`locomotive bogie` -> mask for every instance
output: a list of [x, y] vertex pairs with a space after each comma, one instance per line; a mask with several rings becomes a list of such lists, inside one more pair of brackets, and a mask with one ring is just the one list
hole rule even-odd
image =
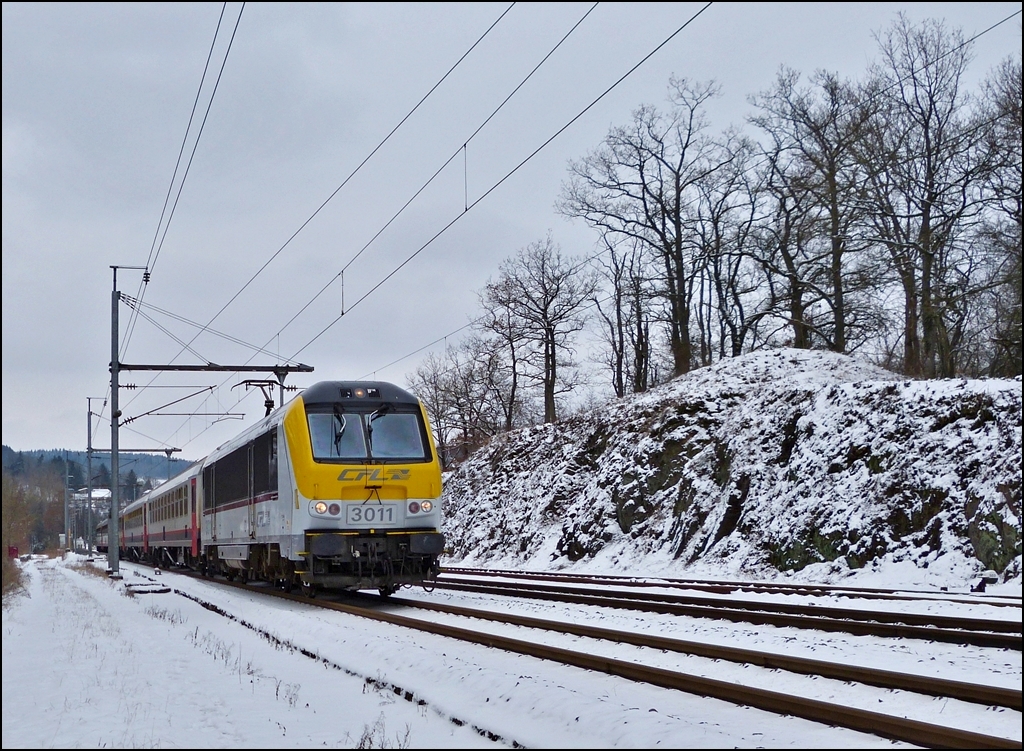
[[314, 583], [329, 587], [354, 589], [377, 588], [381, 582], [389, 582], [394, 585], [414, 584], [435, 576], [437, 572], [437, 557], [442, 551], [444, 542], [443, 535], [434, 531], [382, 533], [371, 530], [364, 533], [313, 531], [307, 533], [307, 569], [299, 575], [306, 584]]

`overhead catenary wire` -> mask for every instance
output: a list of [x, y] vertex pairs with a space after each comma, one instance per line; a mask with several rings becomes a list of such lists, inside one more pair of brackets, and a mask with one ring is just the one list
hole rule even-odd
[[[182, 190], [188, 171], [182, 177], [171, 213], [165, 225], [164, 220], [181, 163], [185, 148], [187, 144], [203, 89], [205, 84], [227, 6], [227, 2], [223, 2], [213, 37], [187, 125], [168, 187], [155, 231], [146, 265], [147, 271], [140, 283], [137, 296], [141, 299], [145, 292], [151, 271], [159, 251], [157, 244], [163, 226], [163, 238], [166, 238], [166, 233]], [[126, 336], [118, 356], [123, 360], [135, 327], [137, 318], [134, 312], [128, 323]], [[204, 127], [231, 48], [230, 42], [222, 62], [216, 85], [209, 101], [203, 121]], [[202, 134], [202, 126], [194, 142], [188, 166], [190, 166]], [[243, 1], [231, 39], [232, 44], [245, 5]], [[160, 239], [160, 248], [164, 240]]]
[[[142, 308], [149, 309], [195, 328], [203, 328], [204, 325], [173, 312], [122, 294], [122, 299], [131, 309]], [[237, 337], [207, 327], [206, 332], [217, 337], [244, 347], [251, 350], [256, 354], [266, 354], [281, 359], [278, 353], [266, 349], [266, 344], [262, 347], [250, 343]], [[172, 339], [201, 360], [205, 359], [188, 344], [161, 325], [151, 316], [139, 310], [140, 314]], [[297, 361], [284, 359], [282, 364], [298, 364]], [[155, 387], [152, 383], [146, 387]]]
[[211, 391], [214, 387], [212, 386], [206, 386], [193, 393], [179, 398], [143, 413], [129, 418], [124, 418], [122, 424], [127, 424], [144, 416], [150, 415], [160, 410], [178, 403], [203, 393]]
[[[538, 154], [604, 98], [708, 9], [714, 2], [707, 2], [686, 21], [579, 112], [547, 139], [525, 158], [471, 203], [465, 210], [458, 214], [396, 267], [348, 307], [348, 313], [375, 292], [410, 262], [453, 226], [471, 210], [490, 195]], [[297, 350], [291, 357], [297, 357], [341, 320], [343, 316], [339, 315], [304, 345]]]
[[[467, 329], [477, 325], [486, 319], [489, 315], [485, 314], [475, 318], [463, 325], [404, 355], [361, 376], [360, 381], [379, 371], [384, 370], [417, 354]], [[568, 274], [572, 275], [603, 255], [607, 249], [602, 249], [596, 253], [581, 260], [569, 269]], [[613, 298], [611, 294], [582, 308], [582, 310], [589, 310]]]
[[[189, 347], [214, 322], [291, 243], [362, 168], [391, 138], [402, 126], [490, 33], [517, 3], [513, 1], [450, 68], [423, 96], [377, 145], [352, 171], [338, 186], [268, 259], [255, 273], [188, 342]], [[184, 347], [172, 358], [172, 362], [184, 352], [189, 350]], [[150, 382], [155, 381], [159, 373]]]
[[[471, 46], [392, 129], [316, 209], [288, 238], [215, 314], [206, 325], [210, 325], [239, 297], [312, 221], [401, 127], [484, 39], [516, 4], [514, 1], [505, 10]], [[200, 335], [201, 331], [194, 336], [193, 341]]]
[[[595, 9], [601, 3], [595, 2], [588, 9], [502, 101], [476, 128], [465, 141], [464, 145], [459, 147], [380, 229], [345, 265], [337, 274], [300, 309], [264, 346], [277, 337], [332, 285], [338, 278], [343, 277], [344, 272], [408, 207], [459, 154], [464, 152], [465, 146], [480, 133], [483, 129], [559, 48]], [[343, 305], [341, 315], [347, 312]], [[467, 206], [467, 211], [473, 206]]]
[[165, 241], [166, 236], [194, 158], [197, 148], [210, 113], [211, 108], [222, 78], [246, 3], [243, 1], [230, 38], [209, 100], [183, 176], [178, 188], [171, 210], [161, 236], [160, 242], [147, 265], [149, 272], [152, 273], [155, 268]]
[[[168, 187], [154, 234], [146, 264], [147, 269], [149, 268], [164, 221], [171, 194], [177, 178], [178, 172], [201, 95], [227, 6], [226, 0], [222, 5], [218, 20], [193, 105]], [[130, 319], [128, 330], [128, 336], [129, 340], [134, 329], [135, 316]], [[145, 277], [139, 284], [138, 297], [143, 294], [146, 284]]]
[[[152, 444], [157, 445], [170, 446], [167, 442], [155, 438], [147, 434], [141, 432], [132, 426], [118, 426], [127, 432], [130, 432]], [[110, 420], [107, 416], [94, 413], [97, 418], [97, 426], [101, 421], [109, 425]], [[108, 453], [110, 449], [98, 448], [94, 448], [93, 453]]]
[[[232, 33], [225, 51], [211, 95], [208, 101], [200, 127], [192, 148], [185, 170], [179, 183], [177, 192], [158, 244], [155, 251], [151, 248], [150, 255], [146, 262], [147, 269], [140, 284], [138, 299], [140, 305], [148, 286], [149, 278], [158, 259], [164, 243], [186, 180], [192, 164], [215, 98], [238, 28], [245, 6], [243, 1], [239, 10]], [[130, 319], [126, 335], [118, 356], [121, 361], [125, 358], [138, 316], [141, 311], [141, 305], [133, 308], [133, 314]], [[160, 376], [157, 372], [145, 387], [139, 390], [124, 406], [126, 407], [132, 403]], [[183, 143], [182, 151], [192, 124], [195, 110], [195, 103]], [[207, 62], [196, 101], [199, 97], [209, 64], [209, 56]], [[195, 338], [183, 347], [199, 357], [198, 353], [190, 347]], [[180, 164], [181, 150], [175, 168], [175, 174]], [[216, 44], [217, 34], [215, 35], [210, 54]], [[169, 331], [163, 329], [171, 338], [177, 340]], [[218, 33], [221, 21], [219, 18], [217, 28]], [[172, 187], [175, 180], [172, 175]], [[159, 224], [156, 232], [160, 233]], [[156, 325], [152, 318], [147, 318]], [[221, 19], [224, 12], [222, 7]], [[164, 208], [166, 211], [166, 198]]]
[[[414, 257], [420, 252], [428, 245], [434, 241], [441, 233], [439, 233], [432, 238], [422, 247], [415, 253], [411, 256], [390, 274], [378, 283], [378, 285], [372, 289], [362, 297], [358, 299], [355, 303], [349, 306], [347, 310], [349, 311], [353, 308], [367, 296], [377, 289], [380, 285], [387, 281], [391, 276], [399, 270]], [[468, 187], [466, 188], [466, 192], [467, 196], [466, 203], [464, 211], [467, 211], [474, 206], [481, 200], [489, 193], [495, 189], [506, 179], [511, 176], [512, 173], [509, 173], [505, 178], [494, 185], [488, 191], [482, 195], [476, 200], [471, 204], [469, 203], [468, 196]], [[452, 335], [462, 330], [473, 324], [467, 324], [461, 327], [450, 333], [442, 337], [428, 345], [425, 345], [414, 352], [399, 359], [397, 362], [425, 349], [430, 346], [437, 343], [439, 341]], [[976, 39], [988, 31], [998, 26], [1011, 18], [1016, 15], [1019, 15], [1019, 10], [1017, 13], [1013, 14], [1006, 19], [994, 25], [985, 31], [981, 32], [973, 37], [969, 40], [965, 44]], [[522, 165], [536, 154], [535, 152], [516, 168], [517, 169], [522, 166]], [[299, 350], [296, 354], [297, 355], [312, 343], [311, 340], [306, 346]], [[330, 324], [329, 323], [328, 329], [336, 323], [338, 319], [337, 319]], [[443, 233], [449, 227], [442, 228], [442, 232]], [[544, 147], [547, 143], [547, 142], [541, 146], [538, 151]], [[317, 335], [317, 339], [321, 335], [326, 332], [320, 332], [322, 333]], [[551, 138], [557, 137], [558, 133], [557, 133]], [[464, 150], [461, 146], [459, 150]], [[566, 127], [572, 123], [570, 122]], [[515, 173], [515, 170], [511, 171]], [[388, 367], [387, 365], [382, 367]], [[455, 222], [453, 220], [452, 224]], [[278, 331], [278, 336], [280, 333]], [[389, 364], [395, 364], [391, 363]]]
[[152, 240], [146, 267], [151, 268], [161, 230], [181, 163], [198, 106], [216, 44], [220, 29], [227, 6], [227, 2], [223, 2], [213, 38], [190, 115], [167, 190], [156, 229]]
[[[276, 332], [275, 336], [279, 336], [340, 278], [344, 282], [344, 273], [405, 211], [461, 153], [464, 154], [468, 145], [512, 98], [597, 7], [599, 3], [595, 2], [523, 79], [482, 122], [465, 141], [463, 145], [454, 151], [392, 216], [349, 260], [336, 275], [332, 278], [309, 300]], [[468, 201], [468, 181], [466, 187], [466, 212], [470, 207]], [[342, 305], [341, 315], [349, 310]]]
[[[355, 255], [342, 269], [337, 275], [333, 278], [318, 292], [273, 336], [263, 346], [265, 347], [289, 325], [317, 299], [322, 295], [337, 278], [341, 277], [345, 270], [368, 248], [372, 242], [384, 232], [401, 214], [432, 182], [463, 150], [463, 147], [459, 147], [435, 172], [391, 218]], [[695, 14], [682, 26], [635, 65], [606, 90], [586, 108], [558, 131], [515, 168], [498, 183], [499, 185], [512, 174], [533, 158], [542, 149], [562, 132], [570, 126], [605, 96], [622, 82], [627, 77], [648, 59], [672, 39], [707, 8], [713, 3], [709, 2]], [[595, 9], [600, 4], [595, 2], [570, 29], [507, 96], [473, 132], [464, 142], [468, 144], [479, 133], [529, 80], [537, 71]], [[497, 185], [495, 185], [483, 195], [466, 208], [466, 213], [477, 204], [492, 191]], [[331, 325], [335, 323], [349, 310], [356, 305], [351, 305], [347, 310], [343, 308], [341, 315]], [[411, 259], [410, 258], [389, 275], [385, 280], [395, 273]], [[363, 300], [369, 293], [360, 298], [356, 303], [357, 304]], [[294, 361], [298, 353], [289, 358], [289, 360]], [[451, 222], [442, 232], [444, 231], [455, 222]], [[428, 244], [437, 237], [436, 235]]]
[[[236, 22], [222, 60], [218, 74], [188, 160], [166, 222], [164, 217], [191, 128], [217, 40], [227, 3], [225, 2], [222, 9], [197, 93], [176, 163], [146, 264], [146, 271], [141, 282], [137, 296], [140, 300], [144, 297], [150, 276], [154, 269], [165, 241], [171, 223], [206, 124], [232, 47], [245, 6], [245, 1], [241, 5]], [[133, 334], [136, 318], [132, 316], [128, 326], [127, 333], [121, 349], [120, 357], [124, 357]], [[164, 230], [161, 235], [161, 224]], [[158, 245], [156, 239], [160, 237]]]
[[[191, 346], [200, 335], [206, 331], [212, 324], [303, 230], [385, 144], [469, 55], [488, 35], [517, 3], [513, 2], [498, 17], [449, 69], [421, 98], [377, 145], [350, 173], [341, 183], [257, 271], [221, 308], [210, 320], [199, 329], [187, 343], [182, 343], [182, 349], [171, 359], [171, 363], [187, 351], [192, 351]], [[161, 376], [157, 372], [149, 382], [151, 384]], [[142, 394], [141, 390], [128, 404]]]
[[[561, 46], [597, 7], [601, 3], [595, 2], [588, 9], [502, 101], [476, 128], [468, 137], [463, 145], [452, 154], [424, 183], [389, 220], [381, 227], [324, 287], [320, 290], [280, 329], [261, 347], [248, 344], [227, 335], [211, 331], [221, 337], [244, 345], [258, 352], [266, 352], [266, 346], [286, 329], [339, 278], [343, 278], [344, 273], [370, 246], [411, 204], [443, 171], [460, 152], [464, 153], [467, 146]], [[202, 325], [153, 306], [148, 306], [160, 312], [202, 329]], [[203, 360], [189, 345], [176, 337], [171, 336], [175, 341], [198, 357]], [[342, 298], [342, 314], [345, 310], [343, 296]], [[286, 362], [296, 362], [287, 358]], [[367, 162], [368, 157], [362, 161]]]
[[[526, 164], [539, 154], [542, 150], [570, 127], [654, 55], [685, 29], [714, 3], [708, 2], [636, 63], [585, 107], [504, 176], [495, 183], [458, 215], [368, 291], [347, 308], [346, 314], [372, 294], [451, 227]], [[346, 313], [342, 313], [288, 359], [293, 360], [339, 321]], [[461, 151], [461, 146], [445, 163], [441, 169], [453, 160]], [[423, 190], [422, 186], [410, 201]], [[312, 300], [304, 306], [303, 311], [311, 304]], [[480, 127], [487, 124], [487, 119]], [[473, 135], [479, 132], [479, 127]], [[505, 101], [511, 98], [510, 94]], [[322, 294], [322, 289], [317, 295]]]

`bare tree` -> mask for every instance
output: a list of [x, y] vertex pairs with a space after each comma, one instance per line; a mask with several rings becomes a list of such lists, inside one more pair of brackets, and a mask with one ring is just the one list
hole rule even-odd
[[14, 476], [8, 474], [5, 469], [2, 476], [2, 530], [4, 553], [6, 558], [6, 550], [11, 547], [17, 547], [28, 552], [28, 547], [23, 545], [28, 542], [28, 537], [33, 521], [31, 506], [26, 490]]
[[510, 322], [509, 330], [517, 332], [531, 347], [525, 358], [542, 390], [545, 422], [556, 421], [556, 396], [573, 388], [577, 384], [572, 375], [572, 337], [584, 328], [586, 303], [591, 299], [596, 288], [596, 280], [583, 264], [565, 260], [549, 234], [544, 240], [532, 243], [501, 265], [497, 281], [487, 284], [483, 298], [490, 320], [506, 320]]
[[461, 460], [490, 440], [493, 436], [502, 430], [501, 411], [495, 400], [495, 377], [499, 355], [491, 344], [478, 337], [470, 337], [461, 341], [458, 347], [449, 349], [450, 364], [448, 381], [449, 395], [459, 447], [455, 458]]
[[990, 167], [982, 146], [982, 131], [974, 126], [965, 114], [968, 97], [962, 90], [963, 78], [971, 54], [959, 31], [949, 31], [940, 21], [928, 20], [915, 27], [902, 14], [889, 30], [878, 37], [884, 63], [875, 67], [875, 92], [871, 97], [878, 103], [862, 145], [861, 163], [868, 169], [869, 210], [876, 241], [888, 250], [888, 261], [902, 288], [904, 303], [903, 338], [903, 368], [909, 375], [952, 376], [957, 370], [958, 345], [963, 336], [972, 298], [970, 291], [975, 263], [966, 249], [965, 238], [981, 210], [981, 182]]
[[1022, 67], [1020, 58], [1004, 60], [984, 85], [985, 100], [981, 115], [982, 121], [986, 126], [986, 144], [993, 166], [986, 185], [988, 217], [982, 228], [981, 236], [988, 273], [987, 295], [988, 299], [987, 337], [992, 346], [985, 371], [991, 375], [1014, 376], [1022, 373], [1022, 161]]
[[652, 384], [651, 360], [652, 356], [650, 300], [653, 296], [650, 281], [646, 275], [642, 246], [634, 239], [624, 239], [619, 247], [613, 242], [609, 233], [604, 233], [601, 239], [605, 249], [598, 263], [603, 277], [610, 287], [610, 294], [604, 297], [602, 292], [595, 296], [595, 306], [603, 323], [603, 333], [607, 348], [603, 364], [608, 368], [615, 396], [622, 397], [628, 392], [639, 393], [646, 391]]
[[440, 461], [444, 469], [451, 465], [451, 453], [449, 444], [454, 427], [454, 416], [450, 398], [450, 387], [447, 357], [429, 353], [407, 380], [407, 384], [411, 392], [421, 400], [427, 412], [435, 438]]
[[[847, 298], [848, 276], [851, 272], [849, 254], [857, 249], [854, 235], [862, 214], [860, 196], [865, 172], [856, 150], [870, 112], [861, 102], [857, 88], [832, 74], [818, 71], [811, 79], [811, 87], [799, 88], [799, 73], [783, 68], [771, 89], [751, 98], [761, 112], [750, 120], [768, 134], [772, 144], [767, 150], [775, 173], [770, 185], [776, 200], [784, 202], [787, 220], [795, 219], [794, 210], [800, 214], [802, 227], [808, 222], [818, 225], [799, 235], [802, 255], [807, 267], [796, 277], [797, 255], [783, 255], [793, 294], [803, 293], [802, 285], [830, 309], [830, 326], [819, 326], [816, 331], [833, 351], [847, 352], [850, 312]], [[806, 318], [793, 318], [795, 346], [811, 346]], [[793, 312], [803, 314], [802, 301], [793, 298]], [[783, 254], [794, 246], [786, 244], [778, 247]], [[825, 247], [817, 247], [821, 239]]]
[[507, 372], [502, 361], [502, 351], [495, 341], [478, 336], [464, 338], [457, 346], [447, 346], [443, 355], [429, 354], [408, 380], [410, 390], [423, 401], [435, 433], [442, 462], [445, 467], [462, 460], [497, 433], [524, 423], [525, 402], [517, 401], [510, 423], [505, 416], [508, 400]]
[[714, 83], [701, 84], [674, 78], [670, 79], [670, 110], [666, 115], [649, 105], [636, 109], [631, 126], [613, 128], [598, 149], [581, 160], [570, 164], [571, 181], [564, 186], [558, 208], [565, 216], [581, 218], [600, 231], [633, 239], [650, 249], [659, 260], [663, 270], [661, 293], [666, 301], [668, 333], [675, 375], [687, 372], [694, 363], [690, 328], [698, 249], [693, 245], [688, 225], [695, 181], [722, 167], [728, 158], [704, 132], [707, 127], [704, 105], [718, 93]]
[[722, 167], [699, 178], [694, 184], [696, 199], [691, 231], [699, 251], [697, 269], [701, 300], [705, 302], [707, 312], [699, 316], [701, 364], [710, 364], [716, 347], [719, 359], [741, 355], [748, 337], [765, 312], [761, 303], [764, 297], [762, 288], [763, 275], [758, 267], [751, 263], [758, 212], [756, 179], [747, 167], [752, 144], [734, 135], [728, 135], [723, 152], [732, 155]]
[[522, 383], [529, 359], [529, 342], [524, 329], [525, 322], [518, 316], [514, 304], [517, 293], [516, 286], [507, 276], [501, 275], [497, 281], [488, 283], [479, 295], [479, 301], [484, 315], [476, 327], [491, 335], [495, 345], [493, 349], [501, 354], [495, 368], [501, 372], [497, 375], [502, 387], [495, 389], [504, 418], [504, 431], [512, 430], [522, 402]]

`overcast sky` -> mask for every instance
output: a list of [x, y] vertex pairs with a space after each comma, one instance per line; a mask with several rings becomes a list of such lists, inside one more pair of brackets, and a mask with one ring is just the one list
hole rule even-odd
[[[245, 6], [167, 234], [161, 215], [223, 5], [219, 4], [3, 4], [3, 442], [17, 450], [86, 447], [87, 396], [98, 413], [109, 390], [112, 266], [151, 266], [144, 304], [210, 327], [269, 354], [206, 333], [183, 351], [198, 329], [149, 309], [147, 313], [179, 341], [141, 317], [129, 332], [130, 308], [120, 306], [122, 363], [273, 364], [288, 358], [314, 366], [314, 373], [289, 376], [290, 385], [367, 377], [403, 384], [428, 350], [390, 364], [463, 326], [478, 314], [476, 294], [507, 257], [549, 232], [567, 256], [590, 255], [597, 239], [592, 231], [553, 210], [570, 160], [582, 157], [641, 103], [664, 104], [669, 76], [718, 81], [723, 95], [710, 106], [715, 132], [745, 125], [749, 95], [769, 87], [782, 64], [807, 74], [821, 68], [859, 79], [877, 54], [873, 33], [888, 26], [902, 9], [913, 20], [941, 18], [970, 37], [1020, 10], [1020, 2], [985, 3], [715, 3], [638, 69], [481, 201], [475, 202], [703, 7], [703, 3], [606, 3], [598, 5], [500, 112], [459, 152], [474, 131], [591, 8], [584, 3], [474, 4], [253, 4]], [[263, 396], [236, 384], [257, 374], [168, 374], [122, 373], [121, 383], [167, 387], [120, 393], [125, 418], [135, 417], [210, 385], [220, 388], [161, 411], [213, 413], [202, 417], [152, 416], [133, 421], [121, 431], [120, 445], [129, 448], [181, 447], [180, 458], [197, 459], [263, 415]], [[242, 6], [228, 3], [170, 199], [174, 202]], [[972, 88], [1004, 57], [1021, 54], [1020, 16], [979, 38], [970, 74]], [[291, 241], [287, 242], [500, 16], [499, 22], [355, 175]], [[458, 156], [377, 240], [370, 240], [447, 159]], [[124, 269], [117, 274], [120, 291], [138, 297], [142, 272]], [[455, 223], [369, 296], [364, 296], [454, 219]], [[109, 447], [109, 422], [94, 419], [94, 446]]]

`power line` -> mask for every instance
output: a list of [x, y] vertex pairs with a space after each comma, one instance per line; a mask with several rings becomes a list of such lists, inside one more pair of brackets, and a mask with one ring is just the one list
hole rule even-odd
[[344, 273], [370, 246], [422, 193], [445, 169], [460, 153], [464, 153], [467, 146], [554, 53], [595, 9], [600, 4], [595, 2], [586, 12], [539, 62], [474, 131], [459, 148], [454, 151], [441, 165], [339, 271], [278, 330], [274, 336], [279, 336], [286, 329], [341, 277], [342, 281]]
[[474, 201], [461, 213], [456, 216], [363, 295], [344, 312], [333, 320], [323, 329], [291, 356], [296, 357], [340, 321], [342, 317], [371, 295], [436, 240], [532, 159], [542, 150], [584, 115], [642, 65], [672, 40], [714, 3], [708, 1], [704, 6], [639, 61], [581, 111], [560, 128], [503, 177], [495, 183]]
[[[575, 118], [571, 121], [558, 132], [547, 141], [543, 144], [532, 154], [525, 160], [507, 175], [502, 180], [497, 183], [494, 184], [487, 192], [482, 195], [475, 201], [474, 201], [472, 205], [471, 206], [468, 201], [467, 199], [466, 207], [464, 211], [464, 213], [481, 201], [483, 198], [487, 197], [488, 194], [494, 190], [503, 182], [511, 176], [514, 172], [520, 168], [534, 156], [542, 149], [552, 140], [559, 135], [566, 128], [572, 125], [573, 122], [581, 116], [597, 102], [601, 97], [600, 97], [586, 109], [582, 112]], [[432, 238], [422, 247], [418, 250], [404, 262], [387, 276], [365, 295], [363, 297], [356, 301], [356, 303], [349, 307], [349, 311], [350, 310], [356, 305], [363, 300], [367, 296], [373, 292], [380, 286], [385, 282], [395, 273], [399, 270], [414, 257], [419, 254], [422, 250], [436, 239], [441, 234], [445, 231], [460, 217], [455, 217], [457, 218], [447, 226], [441, 230], [441, 232], [436, 235]], [[431, 346], [432, 346], [442, 340], [447, 338], [447, 337], [459, 332], [471, 325], [473, 324], [471, 323], [463, 326], [453, 332], [442, 337], [427, 345], [425, 345], [414, 352], [410, 353], [407, 355], [403, 357], [398, 360], [394, 361], [388, 365], [383, 367], [388, 367], [396, 362], [398, 362], [423, 350]], [[1011, 18], [1019, 14], [1019, 10], [1017, 13], [1015, 13], [1003, 20], [982, 32], [976, 35], [966, 42], [964, 43], [966, 44], [970, 42], [995, 28]], [[319, 334], [315, 338], [296, 353], [297, 356], [300, 352], [301, 352], [320, 336], [324, 333], [339, 320], [340, 320], [340, 316], [329, 324], [327, 328]], [[308, 305], [314, 301], [324, 290], [321, 290], [315, 297], [300, 310], [298, 315], [302, 313], [307, 307], [308, 309]], [[357, 254], [354, 258], [350, 260], [348, 264], [346, 264], [345, 268], [349, 268], [348, 267], [355, 259], [360, 254]], [[636, 66], [625, 75], [628, 76], [632, 71], [646, 60], [646, 57], [645, 60], [643, 60]], [[282, 331], [293, 321], [295, 320], [294, 316], [281, 330]], [[703, 12], [711, 3], [708, 3], [708, 6], [706, 6], [699, 12]], [[450, 159], [442, 166], [446, 166], [450, 163], [451, 159]], [[654, 54], [655, 51], [656, 53], [658, 48], [657, 48], [650, 54]], [[616, 85], [621, 82], [621, 78], [620, 81], [613, 85], [612, 88]], [[677, 33], [682, 30], [682, 27], [676, 32]], [[665, 42], [666, 44], [669, 40], [670, 42], [671, 37]], [[459, 151], [463, 150], [463, 147], [460, 147]], [[364, 246], [363, 250], [365, 250], [367, 246]], [[417, 197], [414, 194], [413, 198]], [[279, 330], [278, 335], [281, 333]], [[605, 92], [606, 95], [609, 92]], [[457, 154], [459, 152], [456, 152], [456, 156]], [[376, 234], [374, 238], [375, 239], [376, 238]], [[328, 287], [330, 283], [329, 281], [328, 285]], [[359, 252], [362, 253], [362, 250]], [[386, 229], [387, 225], [385, 225]], [[332, 282], [334, 281], [332, 278]], [[602, 98], [604, 95], [603, 93]], [[691, 21], [693, 20], [692, 18]], [[609, 91], [611, 90], [610, 88]], [[485, 123], [486, 125], [486, 120]], [[467, 142], [468, 144], [468, 139]], [[429, 185], [429, 180], [428, 183]], [[332, 196], [333, 198], [333, 193]], [[301, 232], [301, 227], [300, 230]], [[290, 238], [289, 241], [290, 243]], [[371, 242], [373, 241], [372, 239]], [[337, 278], [336, 276], [335, 279]]]
[[[228, 2], [224, 2], [221, 9], [202, 75], [179, 152], [155, 231], [146, 265], [147, 269], [151, 271], [152, 266], [155, 262], [154, 252], [158, 253], [157, 242], [162, 225], [164, 228], [164, 238], [170, 222], [170, 216], [165, 227], [164, 219], [181, 162], [185, 147], [187, 143], [203, 88], [205, 84], [210, 65]], [[129, 321], [127, 334], [119, 357], [124, 357], [138, 318], [134, 311]], [[144, 294], [148, 280], [148, 273], [140, 282], [138, 295], [140, 299]], [[202, 133], [202, 127], [193, 148], [192, 154], [194, 158], [195, 151]], [[187, 169], [179, 186], [178, 197], [180, 195], [187, 173]], [[244, 6], [244, 2], [239, 12], [239, 17], [236, 21], [235, 32]], [[212, 105], [213, 97], [216, 93], [216, 86], [208, 104]], [[204, 127], [209, 111], [209, 105], [203, 120]], [[225, 53], [224, 63], [226, 63], [227, 53]], [[225, 64], [221, 64], [221, 74]], [[176, 196], [174, 207], [178, 202]], [[218, 76], [218, 85], [221, 76]], [[191, 165], [191, 156], [188, 164]], [[232, 33], [232, 42], [234, 37], [234, 33]], [[160, 246], [164, 243], [161, 239]], [[227, 51], [230, 52], [230, 44]]]
[[[267, 260], [222, 307], [208, 322], [207, 327], [213, 323], [289, 245], [345, 186], [426, 100], [454, 71], [517, 3], [513, 2], [430, 89], [384, 138], [355, 168], [342, 182]], [[201, 335], [201, 330], [196, 336]]]
[[155, 233], [151, 243], [151, 247], [146, 266], [150, 268], [150, 262], [153, 257], [161, 229], [184, 152], [206, 78], [227, 4], [224, 1], [218, 20], [214, 36], [211, 44], [185, 132], [179, 151], [174, 169], [167, 190]]
[[162, 234], [160, 242], [152, 256], [152, 261], [147, 263], [147, 268], [151, 274], [154, 270], [162, 248], [186, 179], [188, 174], [204, 129], [228, 59], [246, 3], [243, 1], [218, 73], [201, 125], [194, 144], [173, 204]]
[[[153, 242], [146, 265], [147, 270], [140, 285], [138, 296], [140, 301], [144, 296], [150, 275], [154, 269], [165, 240], [206, 123], [237, 31], [245, 4], [242, 3], [235, 25], [221, 64], [220, 69], [189, 158], [165, 224], [163, 220], [170, 194], [181, 162], [181, 158], [186, 144], [202, 89], [205, 82], [210, 60], [215, 46], [226, 6], [226, 1], [222, 8], [203, 74], [176, 163]], [[132, 315], [121, 351], [119, 356], [123, 358], [126, 352], [134, 330], [136, 317]], [[155, 245], [158, 234], [160, 238], [159, 245]], [[163, 233], [160, 235], [160, 226], [163, 222]]]
[[[488, 316], [484, 314], [422, 346], [400, 357], [361, 376], [359, 380], [365, 379], [377, 371], [384, 370], [455, 335], [468, 328], [472, 327], [485, 320]], [[573, 274], [604, 254], [607, 249], [602, 249], [596, 253], [583, 259], [578, 263], [571, 267], [568, 273]], [[589, 305], [582, 310], [588, 310], [612, 298], [608, 296]]]
[[[145, 318], [201, 361], [209, 360], [201, 355], [188, 344], [161, 325], [152, 317], [143, 312], [141, 308], [149, 309], [196, 328], [203, 329], [204, 325], [180, 315], [122, 294], [122, 298], [128, 306], [138, 311], [138, 314]], [[277, 353], [271, 352], [264, 347], [260, 347], [228, 334], [205, 327], [206, 332], [251, 350], [256, 354], [262, 354], [277, 356]], [[294, 361], [285, 359], [285, 363], [298, 364]], [[154, 387], [150, 384], [146, 387]]]
[[290, 244], [363, 167], [385, 144], [455, 70], [512, 9], [517, 4], [513, 1], [435, 84], [423, 96], [377, 145], [352, 171], [339, 185], [269, 258], [256, 272], [195, 335], [175, 356], [172, 361], [182, 354], [244, 291]]

